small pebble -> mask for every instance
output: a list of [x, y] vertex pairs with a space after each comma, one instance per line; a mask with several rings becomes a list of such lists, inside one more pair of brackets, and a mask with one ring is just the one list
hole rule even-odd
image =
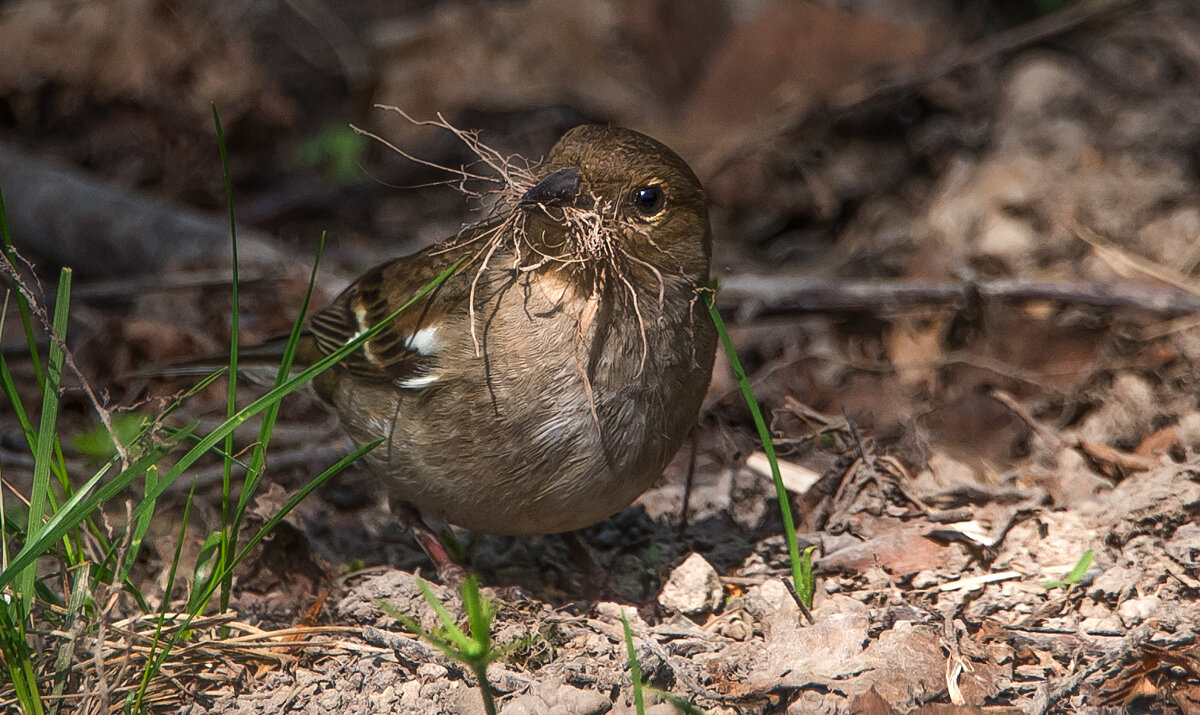
[[1124, 633], [1125, 629], [1122, 624], [1121, 619], [1114, 615], [1102, 617], [1093, 617], [1085, 618], [1080, 624], [1080, 630], [1085, 633], [1093, 635]]
[[714, 611], [720, 606], [724, 592], [719, 576], [713, 567], [699, 554], [693, 553], [673, 571], [658, 598], [658, 602], [666, 609], [688, 615], [700, 615]]
[[373, 712], [387, 712], [391, 709], [391, 705], [397, 702], [397, 698], [394, 686], [389, 685], [381, 691], [376, 693], [368, 693], [367, 698]]
[[923, 570], [915, 574], [912, 580], [912, 588], [919, 589], [932, 588], [940, 582], [932, 570]]
[[427, 662], [420, 665], [417, 669], [417, 675], [427, 681], [437, 680], [443, 678], [448, 674], [448, 670], [444, 667], [435, 663], [429, 663]]
[[1161, 606], [1161, 599], [1157, 596], [1149, 596], [1140, 598], [1132, 598], [1122, 603], [1118, 608], [1118, 616], [1126, 628], [1130, 628], [1143, 622], [1152, 616]]

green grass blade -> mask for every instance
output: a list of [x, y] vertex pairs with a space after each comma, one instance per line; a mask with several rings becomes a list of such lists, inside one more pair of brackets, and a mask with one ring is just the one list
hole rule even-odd
[[[250, 465], [246, 466], [246, 474], [229, 530], [229, 542], [236, 547], [243, 521], [252, 497], [256, 493], [263, 474], [266, 453], [282, 402], [277, 402], [265, 410], [256, 442], [254, 446]], [[274, 386], [282, 385], [290, 375], [302, 332], [324, 249], [326, 236], [322, 233], [318, 245], [309, 280], [282, 356]], [[223, 592], [223, 597], [228, 591], [227, 587]], [[231, 587], [231, 583], [224, 585]], [[222, 607], [226, 605], [223, 600]]]
[[793, 584], [807, 606], [811, 607], [813, 589], [811, 581], [806, 583], [802, 576], [803, 570], [788, 493], [783, 482], [770, 433], [743, 367], [738, 357], [723, 320], [715, 304], [715, 293], [709, 293], [707, 304], [708, 309], [754, 422], [765, 453], [770, 465], [778, 502], [784, 526], [784, 535], [788, 548], [792, 574]]
[[[226, 418], [231, 419], [237, 411], [236, 398], [238, 376], [240, 322], [239, 269], [237, 231], [231, 179], [226, 145], [218, 110], [214, 101], [211, 107], [221, 164], [230, 228], [232, 278], [231, 283], [231, 296], [232, 302], [228, 376], [226, 400]], [[223, 539], [219, 542], [221, 563], [226, 563], [231, 559], [236, 548], [236, 537], [233, 526], [234, 516], [232, 509], [232, 460], [225, 458], [222, 467], [221, 517]], [[230, 580], [222, 584], [221, 601], [222, 611], [227, 607], [232, 588], [232, 575]], [[234, 454], [234, 436], [232, 431], [225, 436], [224, 454]]]
[[470, 654], [474, 658], [489, 659], [491, 648], [491, 633], [490, 628], [492, 616], [492, 611], [480, 592], [477, 578], [473, 576], [464, 579], [461, 585], [462, 597], [470, 628], [470, 637], [474, 645]]
[[459, 629], [453, 617], [450, 616], [441, 602], [432, 592], [424, 580], [418, 578], [417, 583], [425, 599], [441, 620], [442, 624], [448, 638], [461, 652], [457, 657], [464, 659], [469, 659], [469, 652], [473, 650], [474, 643]]
[[[128, 579], [129, 574], [135, 563], [142, 543], [147, 532], [154, 512], [155, 503], [151, 503], [149, 508], [135, 523], [135, 529], [128, 548], [122, 558], [123, 562], [119, 576], [120, 580], [124, 581]], [[154, 490], [157, 484], [159, 471], [158, 465], [151, 465], [144, 474], [143, 497]]]
[[[179, 532], [165, 587], [154, 634], [152, 638], [149, 652], [147, 656], [147, 663], [153, 662], [159, 645], [177, 574], [183, 547], [190, 519], [190, 512], [194, 499], [197, 483], [194, 479], [185, 503]], [[143, 712], [142, 701], [150, 681], [152, 672], [147, 666], [143, 671], [142, 679], [133, 701], [132, 711], [137, 712]]]
[[[281, 359], [279, 370], [276, 376], [275, 386], [282, 384], [290, 375], [302, 332], [324, 249], [326, 236], [323, 232], [318, 243], [316, 255], [300, 308], [295, 319]], [[267, 448], [278, 415], [279, 405], [277, 404], [265, 410], [251, 465], [248, 470], [246, 486], [240, 495], [235, 518], [235, 533], [261, 478], [261, 470]]]
[[[38, 435], [20, 397], [8, 363], [0, 353], [0, 388], [12, 407], [32, 456], [38, 454]], [[48, 465], [69, 497], [72, 492], [68, 479], [62, 450], [56, 433], [54, 437], [54, 458]], [[71, 539], [64, 537], [64, 548], [67, 564], [76, 565], [83, 562], [83, 557], [73, 545]], [[43, 492], [52, 512], [56, 512], [58, 507], [51, 492]], [[101, 545], [106, 543], [102, 533], [93, 524], [89, 524]], [[34, 364], [38, 369], [38, 384], [44, 389], [45, 383], [40, 365]], [[7, 314], [8, 300], [7, 292], [2, 310]], [[3, 333], [4, 319], [0, 316], [0, 334]], [[36, 349], [29, 354], [36, 359]], [[24, 301], [24, 295], [18, 294], [20, 299]]]
[[74, 656], [77, 640], [74, 631], [86, 603], [92, 596], [92, 582], [90, 570], [85, 564], [73, 568], [73, 583], [62, 630], [70, 636], [62, 641], [55, 662], [55, 677], [52, 692], [52, 702], [50, 708], [52, 715], [58, 712], [62, 703], [61, 698], [74, 662]]
[[[6, 359], [0, 353], [0, 384], [7, 400], [12, 408], [28, 444], [31, 453], [36, 451], [37, 435], [17, 390], [14, 379]], [[7, 313], [7, 294], [3, 310]]]
[[400, 611], [383, 599], [377, 599], [376, 604], [384, 613], [395, 619], [405, 628], [417, 636], [426, 640], [451, 658], [461, 659], [461, 654], [454, 648], [454, 644], [436, 634], [426, 630], [416, 620]]
[[[395, 317], [431, 292], [460, 267], [461, 260], [449, 267], [386, 318], [345, 345], [252, 402], [192, 446], [146, 496], [147, 500], [156, 499], [185, 471], [233, 430], [320, 373], [328, 369], [383, 330]], [[173, 441], [164, 445], [154, 445], [140, 458], [94, 493], [88, 494], [99, 480], [99, 473], [68, 501], [47, 524], [46, 529], [38, 539], [29, 541], [0, 575], [0, 589], [14, 580], [16, 569], [25, 567], [70, 529], [79, 523], [99, 505], [115, 496], [152, 465], [157, 463], [176, 444], [190, 435], [190, 430], [176, 435]], [[144, 500], [132, 513], [135, 520], [149, 509]]]
[[38, 688], [38, 683], [32, 660], [33, 655], [26, 640], [25, 617], [18, 604], [4, 596], [0, 596], [0, 653], [14, 689], [16, 698], [22, 712], [28, 715], [42, 715], [44, 711]]
[[[222, 571], [220, 567], [222, 553], [225, 542], [224, 535], [220, 532], [213, 532], [208, 535], [201, 547], [193, 570], [192, 591], [187, 604], [187, 610], [191, 612], [202, 613], [214, 589], [210, 588], [213, 584], [213, 576]], [[222, 603], [222, 609], [227, 607]]]
[[[278, 511], [271, 517], [264, 524], [238, 553], [232, 562], [222, 566], [222, 572], [215, 575], [202, 599], [196, 598], [200, 603], [206, 603], [226, 576], [225, 570], [233, 570], [249, 553], [260, 542], [306, 497], [333, 477], [382, 443], [381, 439], [362, 446], [340, 460], [291, 496]], [[188, 615], [179, 625], [158, 656], [148, 667], [149, 678], [153, 678], [157, 673], [173, 648], [186, 632], [189, 625], [199, 613], [190, 609]]]
[[[158, 417], [157, 422], [160, 422], [173, 413], [214, 382], [224, 376], [227, 372], [227, 368], [222, 367], [207, 375], [203, 379], [165, 407]], [[155, 429], [155, 425], [151, 424], [139, 435], [138, 440], [146, 438]], [[164, 426], [163, 429], [172, 429]]]
[[637, 657], [630, 625], [623, 609], [621, 615], [624, 637], [630, 669], [635, 709], [638, 715], [644, 715], [645, 711], [643, 687], [639, 662]]
[[[31, 455], [36, 455], [38, 451], [38, 439], [37, 432], [32, 423], [16, 388], [16, 383], [6, 360], [0, 354], [0, 387], [13, 410], [29, 448]], [[65, 492], [69, 494], [70, 490], [66, 475], [65, 462], [63, 458], [60, 445], [56, 443], [54, 449], [55, 459], [51, 461], [50, 468], [58, 478], [59, 482], [64, 485]], [[56, 507], [51, 503], [52, 508]]]
[[[4, 500], [4, 488], [0, 485], [0, 572], [7, 568], [9, 559], [8, 542], [8, 534], [18, 532], [15, 521], [10, 522], [5, 509]], [[16, 393], [10, 372], [0, 351], [0, 380], [3, 384], [3, 389], [9, 397], [11, 403], [20, 409], [20, 400]], [[2, 338], [7, 312], [9, 293], [6, 292], [4, 303], [0, 313], [0, 338]], [[29, 423], [21, 408], [21, 418], [23, 427]], [[2, 199], [0, 199], [0, 217], [2, 217]], [[32, 435], [32, 429], [27, 429], [27, 435]]]
[[114, 477], [101, 485], [102, 477], [116, 464], [112, 462], [105, 465], [87, 482], [47, 521], [43, 530], [37, 538], [29, 538], [21, 550], [0, 574], [0, 589], [12, 582], [20, 571], [30, 565], [68, 531], [76, 527], [101, 504], [112, 499], [150, 467], [160, 461], [174, 444], [163, 444], [152, 449]]
[[1090, 566], [1094, 557], [1094, 553], [1092, 549], [1087, 549], [1071, 570], [1063, 579], [1049, 582], [1043, 584], [1043, 588], [1049, 589], [1056, 588], [1068, 588], [1080, 582]]
[[[39, 354], [37, 349], [30, 307], [27, 299], [21, 292], [17, 291], [18, 308], [28, 348], [34, 368], [37, 382], [42, 385], [44, 380]], [[0, 240], [3, 244], [3, 251], [6, 260], [14, 272], [19, 275], [21, 271], [21, 262], [17, 256], [7, 221], [7, 215], [2, 193], [0, 193]]]
[[813, 556], [817, 549], [817, 545], [812, 545], [805, 548], [801, 555], [800, 574], [799, 579], [802, 587], [797, 587], [797, 592], [805, 606], [811, 609], [815, 592], [815, 579], [813, 569]]
[[1092, 549], [1087, 549], [1068, 575], [1065, 580], [1072, 584], [1076, 584], [1080, 582], [1090, 566], [1094, 557], [1094, 553]]
[[259, 544], [300, 502], [330, 479], [380, 445], [385, 440], [377, 439], [360, 447], [344, 457], [323, 472], [298, 491], [289, 497], [276, 513], [270, 517], [248, 541], [246, 545], [237, 553], [234, 566], [245, 558], [253, 548]]
[[[45, 390], [45, 378], [34, 332], [29, 296], [25, 295], [17, 278], [21, 273], [22, 262], [16, 253], [7, 221], [7, 216], [2, 194], [0, 194], [0, 239], [5, 260], [13, 272], [14, 282], [17, 286], [17, 303], [27, 347], [35, 373], [36, 382], [41, 390]], [[6, 361], [0, 355], [0, 371], [3, 375], [4, 391], [14, 408], [32, 454], [36, 453], [36, 434], [13, 385], [13, 380]], [[56, 433], [54, 447], [55, 461], [50, 466], [65, 491], [69, 495], [70, 487], [63, 453]], [[64, 538], [64, 546], [68, 563], [76, 565], [82, 562], [82, 557], [69, 538]], [[92, 524], [88, 524], [99, 538], [101, 532]], [[5, 313], [7, 309], [8, 297], [6, 293]]]
[[[43, 530], [43, 519], [50, 494], [50, 478], [56, 433], [62, 371], [65, 357], [60, 340], [65, 340], [68, 314], [71, 279], [71, 269], [63, 269], [60, 274], [56, 305], [52, 322], [53, 334], [49, 347], [33, 474], [28, 521], [26, 527], [27, 539], [35, 542]], [[36, 575], [36, 563], [30, 563], [23, 572], [15, 589], [22, 600], [22, 610], [27, 618], [30, 612]]]

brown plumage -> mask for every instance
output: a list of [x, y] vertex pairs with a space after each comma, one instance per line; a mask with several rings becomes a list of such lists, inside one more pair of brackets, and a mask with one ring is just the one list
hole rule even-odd
[[367, 459], [395, 499], [411, 504], [422, 512], [471, 529], [498, 534], [553, 533], [587, 526], [626, 506], [657, 479], [693, 425], [711, 373], [717, 336], [704, 308], [702, 290], [708, 285], [711, 239], [705, 198], [696, 177], [680, 158], [656, 140], [626, 129], [587, 125], [568, 131], [534, 172], [535, 185], [491, 222], [423, 251], [371, 269], [311, 320], [303, 351], [310, 360], [330, 352], [390, 314], [457, 260], [465, 261], [451, 277], [348, 358], [315, 380], [316, 391], [336, 412], [356, 443], [387, 438]]

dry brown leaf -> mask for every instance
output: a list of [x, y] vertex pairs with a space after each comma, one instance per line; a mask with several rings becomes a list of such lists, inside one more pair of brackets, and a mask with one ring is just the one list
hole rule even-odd
[[933, 387], [941, 359], [944, 355], [943, 342], [947, 325], [950, 319], [947, 314], [927, 319], [904, 319], [895, 321], [887, 335], [888, 355], [900, 381], [911, 388], [927, 390]]
[[1103, 473], [1116, 479], [1122, 479], [1131, 472], [1148, 471], [1162, 466], [1161, 459], [1126, 453], [1106, 444], [1082, 439], [1079, 443], [1080, 449], [1099, 464]]
[[222, 26], [193, 8], [177, 7], [161, 0], [85, 0], [66, 2], [51, 0], [23, 0], [0, 13], [0, 94], [31, 94], [48, 85], [58, 88], [67, 111], [89, 99], [127, 102], [169, 110], [173, 116], [185, 115], [198, 126], [211, 127], [211, 105], [216, 102], [227, 124], [252, 113], [267, 124], [287, 124], [295, 110], [255, 59], [250, 41], [233, 26]]
[[756, 120], [806, 95], [826, 102], [848, 92], [861, 91], [860, 84], [884, 71], [896, 71], [912, 65], [927, 54], [932, 41], [923, 28], [850, 13], [817, 4], [797, 3], [777, 3], [749, 22], [735, 29], [722, 47], [696, 93], [689, 110], [690, 121], [697, 124], [742, 124]]
[[[625, 20], [617, 5], [586, 0], [525, 0], [505, 3], [438, 3], [429, 21], [388, 25], [376, 29], [374, 43], [387, 56], [375, 98], [378, 103], [401, 106], [413, 116], [452, 115], [462, 110], [508, 111], [568, 104], [584, 113], [642, 127], [663, 108], [640, 60], [626, 41]], [[415, 128], [397, 121], [387, 127], [387, 135], [405, 145]], [[568, 58], [547, 51], [551, 48], [570, 48]]]
[[1156, 464], [1161, 456], [1167, 454], [1179, 445], [1178, 425], [1171, 425], [1161, 429], [1146, 437], [1134, 451], [1133, 455], [1155, 460]]

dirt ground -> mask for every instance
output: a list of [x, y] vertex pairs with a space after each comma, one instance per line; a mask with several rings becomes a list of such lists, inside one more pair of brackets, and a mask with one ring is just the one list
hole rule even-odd
[[[227, 222], [209, 103], [216, 101], [226, 130], [242, 237], [242, 342], [288, 330], [323, 229], [331, 233], [314, 304], [322, 304], [365, 267], [455, 233], [470, 206], [435, 174], [345, 130], [352, 122], [443, 165], [464, 160], [453, 137], [413, 128], [371, 105], [394, 104], [421, 118], [440, 112], [498, 148], [537, 158], [564, 129], [586, 120], [619, 122], [660, 137], [692, 163], [712, 198], [720, 305], [781, 452], [801, 544], [818, 546], [816, 604], [807, 620], [783, 585], [788, 559], [773, 485], [733, 373], [720, 357], [697, 432], [693, 490], [684, 504], [688, 449], [635, 505], [580, 534], [610, 578], [597, 594], [560, 537], [502, 538], [457, 532], [462, 558], [497, 604], [496, 642], [517, 645], [487, 672], [504, 714], [634, 712], [620, 613], [629, 615], [644, 680], [710, 713], [1200, 713], [1200, 288], [1200, 5], [1184, 0], [1081, 2], [945, 2], [559, 1], [228, 4], [214, 0], [186, 8], [160, 0], [20, 1], [0, 8], [0, 182], [15, 240], [49, 282], [60, 262], [78, 268], [70, 347], [111, 406], [150, 412], [186, 381], [130, 376], [137, 368], [224, 349], [229, 331]], [[211, 673], [177, 681], [187, 713], [314, 712], [483, 713], [475, 677], [385, 614], [379, 600], [433, 627], [413, 573], [437, 581], [420, 549], [389, 517], [380, 484], [354, 467], [297, 508], [237, 576], [232, 616], [262, 648], [210, 647]], [[350, 449], [334, 420], [301, 395], [287, 401], [257, 509], [263, 514]], [[160, 599], [190, 478], [161, 507], [134, 577]], [[199, 471], [193, 535], [216, 529], [220, 467]], [[0, 455], [5, 479], [20, 486], [31, 463], [5, 410]], [[175, 418], [213, 426], [224, 416], [224, 387], [213, 386]], [[63, 419], [79, 434], [94, 429], [94, 413], [73, 389]], [[4, 356], [32, 383], [18, 332], [4, 333]], [[1078, 581], [1051, 588], [1089, 552], [1093, 558]], [[76, 205], [113, 210], [102, 230]], [[676, 711], [652, 693], [648, 713]], [[457, 593], [433, 587], [457, 614]], [[67, 455], [85, 475], [86, 449]]]

